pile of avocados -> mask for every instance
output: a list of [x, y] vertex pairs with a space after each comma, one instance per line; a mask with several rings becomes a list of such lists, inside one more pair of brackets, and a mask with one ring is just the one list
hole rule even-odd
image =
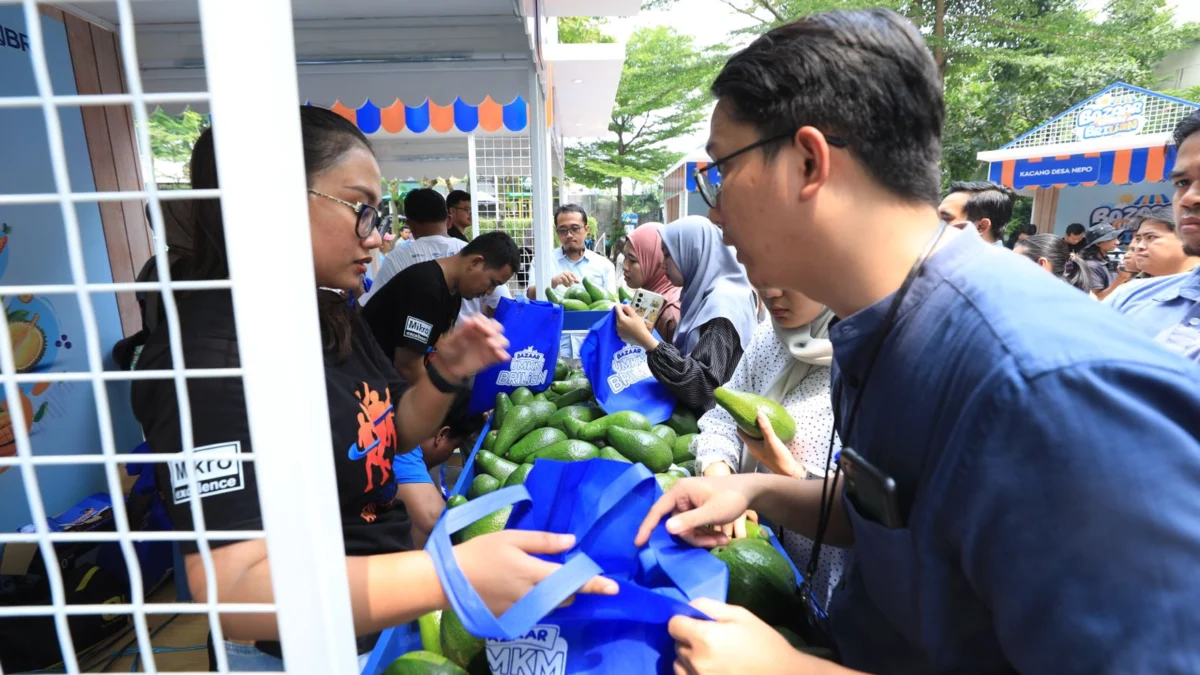
[[[560, 361], [556, 366], [554, 381], [547, 391], [534, 395], [527, 387], [497, 396], [490, 430], [475, 457], [476, 475], [465, 495], [452, 496], [446, 506], [451, 509], [500, 488], [524, 483], [536, 460], [579, 461], [598, 458], [644, 465], [651, 470], [665, 493], [681, 478], [698, 475], [698, 467], [692, 446], [699, 431], [695, 415], [680, 406], [664, 424], [655, 425], [635, 410], [606, 414], [595, 404], [591, 385], [582, 372]], [[800, 649], [804, 643], [787, 625], [804, 616], [797, 599], [796, 579], [790, 564], [771, 544], [768, 530], [747, 522], [747, 536], [711, 551], [730, 568], [728, 603], [743, 606], [777, 629]], [[419, 620], [422, 648], [393, 661], [383, 675], [488, 675], [485, 641], [469, 634], [451, 609], [425, 615]], [[786, 443], [795, 435], [795, 423], [781, 405], [753, 394], [721, 388], [717, 390], [717, 401], [749, 436], [762, 437], [756, 418], [760, 411], [766, 414], [776, 434]], [[477, 521], [454, 535], [455, 544], [504, 529], [513, 507], [505, 507]]]
[[628, 289], [621, 287], [615, 296], [606, 289], [596, 284], [590, 279], [585, 278], [582, 283], [567, 287], [557, 287], [549, 288], [546, 292], [547, 301], [563, 306], [565, 311], [604, 311], [611, 310], [616, 304], [630, 301], [632, 296]]

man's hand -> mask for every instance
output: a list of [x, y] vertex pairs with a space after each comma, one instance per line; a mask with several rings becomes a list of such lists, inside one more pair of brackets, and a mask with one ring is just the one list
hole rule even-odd
[[506, 350], [510, 342], [503, 336], [503, 328], [498, 322], [476, 314], [465, 319], [439, 342], [435, 366], [442, 376], [452, 381], [465, 379], [494, 364], [508, 361], [510, 357]]
[[[748, 510], [731, 523], [719, 526], [718, 530], [728, 538], [746, 538], [746, 521], [750, 520], [757, 523], [758, 517], [756, 511]], [[719, 461], [708, 466], [704, 471], [704, 477], [730, 476], [734, 472], [724, 461]]]
[[635, 541], [638, 546], [644, 545], [649, 539], [651, 532], [666, 515], [673, 513], [677, 514], [666, 522], [666, 528], [669, 533], [679, 536], [695, 546], [707, 548], [727, 544], [730, 538], [720, 529], [711, 526], [721, 526], [732, 523], [744, 515], [749, 508], [754, 492], [752, 474], [721, 477], [682, 479], [655, 503], [641, 525]]
[[739, 436], [752, 456], [760, 462], [775, 474], [798, 478], [804, 478], [804, 470], [801, 464], [796, 461], [789, 448], [777, 437], [765, 413], [760, 412], [757, 421], [764, 438], [760, 440], [754, 439], [739, 430]]
[[553, 277], [551, 281], [551, 287], [563, 285], [569, 287], [582, 282], [581, 279], [573, 273], [568, 271], [569, 272], [563, 272]]
[[645, 320], [628, 305], [617, 305], [614, 309], [617, 325], [617, 331], [622, 340], [628, 343], [640, 346], [648, 352], [652, 350], [658, 346], [658, 342], [653, 336]]
[[835, 665], [800, 652], [793, 648], [783, 636], [745, 609], [708, 599], [698, 599], [691, 604], [713, 619], [708, 621], [681, 616], [674, 617], [668, 625], [669, 631], [677, 643], [676, 675], [740, 675], [744, 673], [794, 675], [814, 675], [839, 670]]
[[[571, 548], [575, 542], [575, 536], [532, 531], [507, 530], [477, 537], [454, 547], [455, 557], [465, 576], [491, 610], [498, 615], [505, 611], [532, 590], [534, 586], [558, 569], [560, 565], [539, 559], [534, 555], [560, 553]], [[602, 577], [594, 577], [577, 592], [590, 594], [617, 595], [618, 587], [615, 581]]]

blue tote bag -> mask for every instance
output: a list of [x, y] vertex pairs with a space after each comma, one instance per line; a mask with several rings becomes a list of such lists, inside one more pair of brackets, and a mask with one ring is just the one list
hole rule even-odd
[[[667, 624], [674, 615], [709, 618], [686, 603], [700, 596], [725, 601], [729, 577], [725, 564], [705, 550], [693, 548], [669, 535], [660, 522], [647, 545], [640, 550], [632, 544], [640, 523], [661, 492], [651, 472], [643, 466], [598, 459], [580, 462], [537, 461], [524, 486], [504, 488], [447, 511], [433, 531], [427, 547], [451, 605], [471, 634], [488, 639], [487, 655], [492, 674], [541, 673], [548, 675], [594, 675], [617, 673], [672, 673], [676, 645], [667, 632]], [[453, 555], [450, 534], [507, 505], [515, 505], [506, 528], [575, 534], [577, 546], [563, 555], [539, 556], [564, 565], [499, 617], [494, 616], [464, 576]], [[616, 596], [578, 595], [569, 607], [557, 607], [593, 577], [601, 574], [619, 583]]]
[[510, 393], [520, 387], [525, 387], [536, 393], [547, 389], [551, 383], [558, 358], [563, 322], [563, 307], [548, 302], [538, 301], [519, 302], [502, 297], [494, 318], [504, 327], [505, 335], [510, 342], [509, 353], [513, 356], [509, 362], [495, 365], [475, 376], [468, 414], [475, 414], [493, 409], [497, 393]]
[[[645, 351], [641, 347], [624, 342], [617, 333], [615, 312], [608, 312], [606, 317], [593, 326], [581, 347], [580, 356], [585, 375], [592, 384], [596, 401], [606, 413], [634, 410], [646, 416], [652, 423], [657, 424], [669, 419], [676, 405], [675, 397], [650, 372]], [[654, 338], [662, 340], [655, 330]]]

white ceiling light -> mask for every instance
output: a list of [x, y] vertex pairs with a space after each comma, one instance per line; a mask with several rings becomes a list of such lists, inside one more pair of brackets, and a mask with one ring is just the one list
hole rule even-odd
[[574, 79], [573, 82], [575, 84], [582, 84], [584, 80], [580, 78], [576, 79]]

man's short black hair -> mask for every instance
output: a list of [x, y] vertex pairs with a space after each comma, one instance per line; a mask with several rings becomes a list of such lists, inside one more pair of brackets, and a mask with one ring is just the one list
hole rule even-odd
[[443, 421], [443, 426], [449, 427], [448, 435], [453, 439], [462, 440], [467, 438], [481, 430], [486, 420], [485, 414], [469, 415], [470, 390], [462, 390], [455, 398]]
[[453, 208], [458, 206], [464, 202], [470, 202], [471, 196], [468, 192], [461, 190], [453, 190], [446, 196], [446, 204], [448, 208]]
[[446, 201], [441, 194], [430, 188], [420, 188], [409, 191], [406, 195], [404, 201], [405, 216], [408, 222], [425, 224], [444, 223], [448, 218], [448, 213]]
[[460, 251], [460, 255], [466, 257], [481, 255], [487, 268], [501, 269], [507, 266], [515, 273], [520, 267], [520, 252], [514, 240], [507, 234], [503, 232], [490, 232], [477, 236]]
[[975, 182], [953, 182], [950, 186], [949, 193], [966, 193], [970, 195], [963, 209], [963, 214], [973, 222], [978, 222], [984, 218], [990, 219], [990, 232], [996, 239], [1001, 237], [1012, 215], [1016, 194], [1011, 188], [988, 181], [977, 181]]
[[1085, 226], [1081, 223], [1070, 223], [1066, 229], [1065, 234], [1069, 236], [1075, 236], [1084, 234], [1086, 230]]
[[574, 204], [566, 204], [558, 207], [554, 213], [554, 222], [556, 227], [557, 225], [559, 216], [565, 213], [576, 213], [581, 216], [585, 227], [588, 225], [588, 217], [586, 211], [580, 205]]
[[[839, 137], [878, 183], [909, 202], [939, 203], [941, 136], [945, 114], [942, 82], [935, 63], [918, 30], [894, 11], [876, 10], [839, 10], [811, 15], [769, 31], [729, 59], [711, 87], [714, 96], [730, 105], [735, 120], [754, 126], [762, 139], [795, 133], [799, 128], [811, 125], [827, 135]], [[764, 146], [764, 155], [770, 160], [786, 140]]]
[[1200, 131], [1200, 111], [1196, 111], [1188, 117], [1179, 122], [1173, 131], [1172, 137], [1174, 145], [1179, 146], [1190, 136]]

